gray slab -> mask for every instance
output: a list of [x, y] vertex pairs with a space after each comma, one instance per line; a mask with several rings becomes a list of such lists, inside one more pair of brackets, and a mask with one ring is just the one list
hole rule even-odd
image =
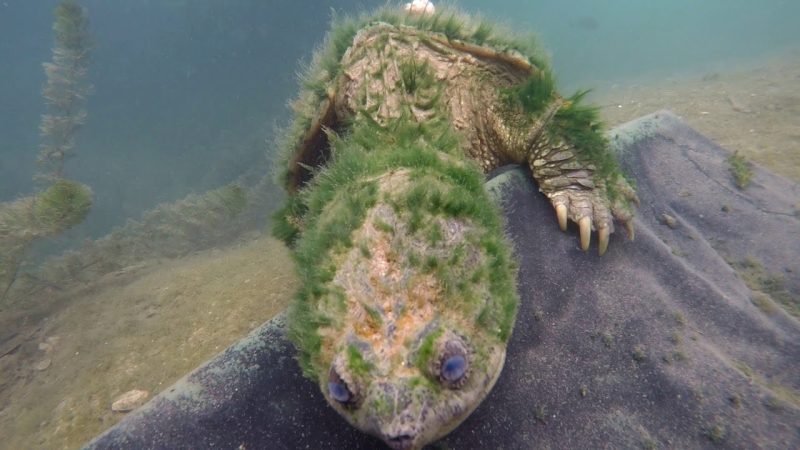
[[[473, 449], [500, 448], [800, 448], [800, 323], [778, 307], [767, 313], [752, 304], [753, 295], [726, 261], [760, 261], [787, 295], [800, 299], [800, 222], [797, 211], [799, 186], [757, 167], [753, 185], [743, 192], [734, 187], [726, 161], [729, 154], [667, 112], [660, 112], [611, 131], [611, 136], [626, 168], [635, 177], [641, 202], [636, 223], [637, 237], [633, 243], [614, 233], [606, 256], [579, 251], [576, 229], [560, 233], [551, 207], [538, 192], [526, 172], [518, 168], [497, 174], [487, 184], [501, 195], [509, 232], [520, 264], [518, 287], [522, 302], [505, 367], [494, 390], [472, 416], [434, 448]], [[284, 318], [280, 315], [202, 366], [86, 445], [92, 449], [120, 448], [381, 449], [382, 443], [353, 429], [326, 404], [315, 385], [302, 377], [293, 359], [294, 351], [284, 338]], [[674, 229], [661, 222], [663, 212], [678, 219]]]

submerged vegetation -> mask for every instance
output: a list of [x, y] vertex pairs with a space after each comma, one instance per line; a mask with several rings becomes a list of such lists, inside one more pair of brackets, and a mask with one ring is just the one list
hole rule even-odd
[[34, 178], [48, 184], [42, 191], [32, 196], [0, 205], [0, 302], [4, 299], [15, 280], [27, 249], [36, 240], [57, 235], [78, 224], [84, 220], [92, 205], [92, 193], [88, 187], [63, 177], [64, 163], [68, 157], [72, 156], [76, 133], [84, 123], [87, 115], [83, 104], [92, 87], [86, 80], [91, 47], [88, 29], [88, 20], [85, 10], [73, 0], [64, 0], [56, 7], [54, 24], [55, 44], [52, 51], [52, 61], [43, 64], [47, 80], [42, 92], [48, 111], [42, 117], [40, 128], [42, 143], [38, 158], [40, 172]]
[[740, 155], [738, 151], [730, 155], [728, 159], [729, 169], [736, 185], [740, 189], [745, 189], [751, 182], [753, 174], [750, 164], [744, 156]]
[[800, 300], [788, 290], [782, 274], [769, 272], [757, 258], [748, 255], [743, 260], [731, 263], [739, 276], [747, 286], [754, 292], [753, 303], [765, 312], [769, 313], [774, 311], [773, 304], [779, 305], [792, 316], [800, 319]]
[[32, 207], [33, 218], [39, 225], [50, 230], [53, 235], [72, 227], [82, 222], [88, 214], [92, 204], [91, 191], [85, 186], [75, 182], [61, 179], [55, 182], [49, 187], [36, 196]]
[[200, 194], [192, 194], [178, 201], [159, 205], [136, 220], [130, 220], [124, 225], [116, 228], [105, 237], [85, 244], [80, 250], [69, 252], [47, 260], [36, 275], [52, 284], [60, 284], [78, 279], [83, 280], [114, 271], [153, 258], [173, 258], [183, 256], [195, 251], [231, 241], [253, 226], [257, 215], [275, 201], [265, 182], [249, 188], [234, 183]]
[[72, 156], [75, 133], [84, 125], [87, 115], [84, 104], [86, 97], [92, 90], [92, 86], [86, 80], [92, 44], [88, 28], [88, 19], [84, 9], [73, 0], [64, 0], [56, 7], [53, 27], [56, 43], [53, 49], [52, 61], [43, 64], [47, 80], [42, 92], [47, 108], [47, 113], [43, 116], [40, 127], [42, 143], [38, 159], [41, 171], [40, 177], [46, 179], [56, 179], [62, 177], [65, 160]]
[[413, 94], [419, 89], [426, 89], [431, 88], [435, 81], [432, 70], [426, 60], [420, 63], [417, 59], [412, 57], [401, 61], [399, 65], [401, 76], [401, 80], [402, 86], [406, 93]]
[[556, 92], [556, 82], [554, 76], [550, 70], [546, 68], [542, 70], [534, 73], [522, 84], [501, 90], [502, 99], [511, 106], [517, 106], [529, 115], [536, 116], [552, 101]]

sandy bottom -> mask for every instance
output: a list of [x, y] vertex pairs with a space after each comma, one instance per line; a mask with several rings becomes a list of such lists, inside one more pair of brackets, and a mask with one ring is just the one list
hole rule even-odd
[[[281, 244], [269, 238], [258, 237], [228, 248], [205, 251], [177, 261], [153, 261], [108, 275], [88, 285], [4, 306], [0, 313], [0, 437], [0, 448], [76, 448], [125, 416], [111, 411], [112, 400], [133, 388], [157, 393], [283, 309], [289, 302], [297, 282], [288, 252]], [[800, 52], [702, 73], [597, 86], [592, 100], [601, 105], [605, 121], [612, 126], [664, 108], [671, 109], [697, 129], [730, 150], [738, 150], [749, 159], [798, 182], [800, 179]]]
[[601, 113], [608, 125], [614, 126], [661, 109], [670, 109], [693, 127], [725, 148], [739, 152], [748, 159], [792, 180], [800, 182], [800, 49], [754, 61], [748, 61], [736, 66], [719, 67], [697, 73], [652, 80], [637, 80], [597, 87], [591, 101], [602, 106]]
[[[178, 261], [154, 262], [107, 275], [99, 281], [41, 301], [52, 311], [38, 321], [33, 320], [0, 348], [0, 352], [13, 351], [0, 359], [0, 432], [2, 448], [77, 448], [125, 415], [110, 411], [114, 398], [134, 388], [157, 393], [282, 310], [291, 296], [296, 283], [290, 258], [282, 243], [263, 237], [230, 248], [201, 252]], [[17, 317], [41, 316], [43, 312], [27, 311]], [[50, 366], [40, 371], [35, 366], [48, 360]], [[2, 320], [3, 330], [10, 324]]]

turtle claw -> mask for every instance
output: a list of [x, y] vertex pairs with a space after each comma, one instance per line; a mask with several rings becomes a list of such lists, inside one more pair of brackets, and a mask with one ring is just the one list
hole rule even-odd
[[598, 229], [598, 252], [601, 257], [606, 251], [608, 246], [610, 231], [608, 227], [603, 227]]
[[615, 230], [614, 221], [623, 226], [628, 236], [632, 241], [634, 234], [632, 213], [625, 203], [617, 202], [610, 204], [604, 190], [600, 189], [587, 190], [571, 189], [563, 189], [548, 196], [555, 209], [559, 227], [564, 232], [567, 228], [568, 221], [573, 221], [578, 225], [581, 249], [585, 251], [589, 249], [592, 238], [591, 234], [593, 229], [597, 230], [598, 253], [602, 256], [607, 251], [611, 235]]
[[559, 226], [562, 231], [567, 231], [567, 206], [562, 203], [555, 206], [558, 220]]
[[592, 219], [588, 216], [583, 216], [585, 217], [580, 218], [578, 222], [580, 231], [580, 235], [581, 247], [584, 251], [588, 250], [590, 244], [591, 238]]
[[634, 228], [632, 220], [630, 220], [625, 223], [626, 230], [629, 240], [634, 240], [635, 234]]

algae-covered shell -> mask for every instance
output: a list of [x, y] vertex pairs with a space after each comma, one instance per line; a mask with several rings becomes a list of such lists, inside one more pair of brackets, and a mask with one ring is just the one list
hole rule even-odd
[[[457, 67], [452, 61], [460, 60], [466, 64], [472, 59], [491, 63], [496, 66], [500, 83], [511, 85], [518, 84], [534, 73], [548, 72], [548, 61], [533, 35], [515, 35], [491, 22], [446, 8], [436, 8], [436, 14], [419, 15], [395, 8], [384, 8], [372, 14], [359, 17], [336, 20], [323, 46], [317, 51], [311, 64], [302, 77], [302, 91], [292, 105], [295, 112], [294, 121], [283, 137], [281, 144], [282, 161], [279, 165], [278, 182], [293, 194], [312, 178], [316, 170], [330, 159], [329, 133], [346, 131], [352, 111], [347, 111], [343, 91], [352, 86], [352, 74], [348, 74], [349, 64], [360, 60], [351, 56], [354, 51], [362, 51], [368, 41], [382, 45], [388, 45], [383, 39], [392, 33], [405, 43], [411, 40], [414, 48], [424, 52], [425, 47], [447, 53], [448, 66]], [[436, 77], [442, 85], [454, 85], [453, 80], [446, 80], [447, 74], [437, 72]]]

